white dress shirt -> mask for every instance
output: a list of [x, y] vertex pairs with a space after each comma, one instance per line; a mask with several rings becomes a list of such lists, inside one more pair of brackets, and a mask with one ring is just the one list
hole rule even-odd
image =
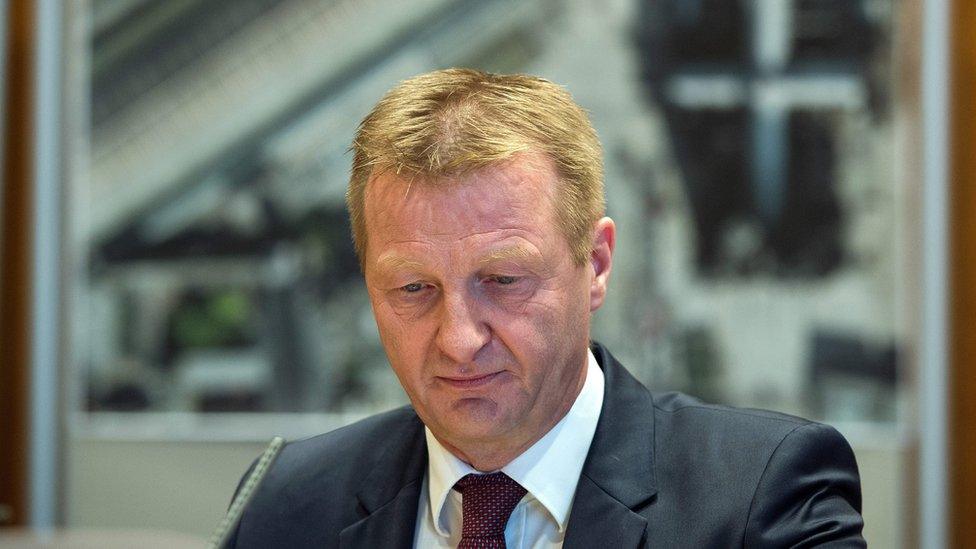
[[[578, 480], [597, 426], [604, 396], [604, 376], [592, 353], [588, 350], [588, 364], [584, 384], [571, 409], [550, 431], [523, 453], [500, 470], [526, 488], [527, 494], [514, 509], [505, 529], [506, 548], [511, 549], [540, 549], [561, 548]], [[468, 473], [481, 473], [445, 449], [432, 434], [429, 429], [425, 429], [428, 449], [428, 470], [420, 496], [414, 546], [419, 549], [457, 547], [461, 537], [462, 513], [461, 494], [452, 489], [456, 482]]]

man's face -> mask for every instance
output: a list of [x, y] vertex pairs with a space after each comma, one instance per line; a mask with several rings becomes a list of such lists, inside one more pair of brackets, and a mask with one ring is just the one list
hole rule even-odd
[[570, 408], [584, 382], [590, 313], [603, 303], [613, 244], [613, 224], [607, 217], [596, 224], [594, 257], [581, 266], [573, 262], [568, 243], [556, 225], [553, 198], [557, 177], [550, 161], [538, 156], [525, 156], [437, 185], [403, 179], [385, 172], [369, 183], [365, 207], [368, 247], [365, 260], [365, 278], [380, 335], [390, 362], [419, 416], [439, 440], [457, 449], [480, 444], [529, 445], [547, 432]]

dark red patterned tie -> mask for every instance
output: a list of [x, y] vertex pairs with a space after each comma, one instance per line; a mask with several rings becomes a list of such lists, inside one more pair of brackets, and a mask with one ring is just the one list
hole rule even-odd
[[460, 479], [453, 487], [462, 494], [462, 536], [458, 549], [505, 549], [504, 529], [511, 513], [527, 491], [515, 481], [503, 473], [498, 472], [484, 475], [469, 474]]

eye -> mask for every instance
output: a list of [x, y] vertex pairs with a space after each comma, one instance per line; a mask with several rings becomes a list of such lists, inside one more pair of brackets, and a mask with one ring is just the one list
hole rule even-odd
[[416, 293], [424, 289], [424, 284], [419, 282], [415, 282], [403, 286], [400, 288], [403, 292], [408, 293]]
[[501, 285], [510, 285], [518, 282], [519, 278], [514, 276], [497, 275], [495, 276], [491, 276], [487, 278], [487, 282], [492, 282]]

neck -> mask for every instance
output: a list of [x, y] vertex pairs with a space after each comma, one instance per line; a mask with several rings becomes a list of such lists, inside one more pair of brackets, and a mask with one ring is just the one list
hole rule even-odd
[[459, 459], [463, 461], [480, 472], [486, 473], [499, 470], [512, 461], [532, 445], [535, 441], [516, 449], [501, 448], [492, 450], [482, 447], [477, 448], [474, 452], [464, 450], [445, 441], [439, 439], [442, 445], [446, 449]]

